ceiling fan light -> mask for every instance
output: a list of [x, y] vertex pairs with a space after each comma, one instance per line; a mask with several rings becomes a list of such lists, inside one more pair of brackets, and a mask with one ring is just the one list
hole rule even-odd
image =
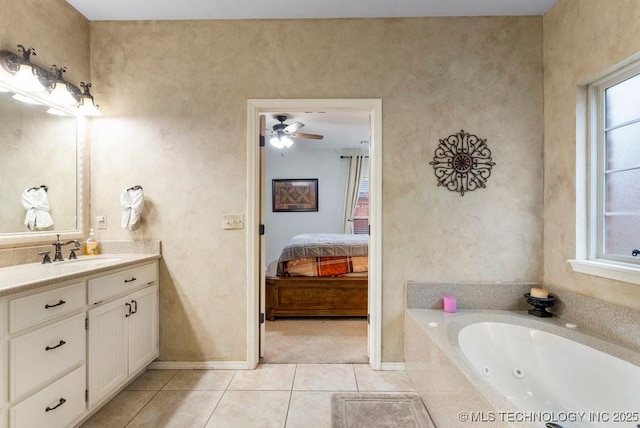
[[272, 137], [270, 140], [270, 144], [276, 148], [281, 149], [285, 146], [284, 145], [282, 141], [277, 137]]
[[288, 137], [286, 136], [284, 136], [280, 138], [282, 145], [284, 145], [285, 148], [288, 148], [292, 146], [293, 145], [293, 141]]

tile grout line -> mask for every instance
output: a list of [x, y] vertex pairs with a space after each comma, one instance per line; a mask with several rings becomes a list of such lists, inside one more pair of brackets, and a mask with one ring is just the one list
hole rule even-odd
[[217, 402], [208, 418], [203, 427], [204, 428], [207, 426], [213, 417], [214, 413], [229, 390], [229, 387], [234, 379], [238, 372], [238, 370], [234, 370], [233, 376], [231, 378], [225, 387], [225, 388], [222, 392], [222, 394]]
[[[133, 421], [143, 410], [143, 409], [147, 407], [159, 393], [178, 373], [178, 371], [176, 371], [159, 389], [155, 391], [155, 393], [145, 404], [145, 405], [141, 407], [125, 425], [124, 428], [125, 428], [130, 425]], [[148, 373], [146, 369], [139, 377], [140, 377], [146, 373]], [[124, 391], [124, 390], [118, 393], [119, 394]]]
[[359, 393], [360, 393], [360, 389], [358, 381], [358, 379], [355, 368], [355, 365], [352, 364], [352, 369], [354, 377], [354, 378], [356, 385], [356, 392]]
[[298, 366], [298, 364], [295, 364], [294, 371], [293, 380], [292, 378], [291, 388], [289, 391], [289, 398], [285, 415], [285, 419], [284, 423], [283, 428], [286, 428], [288, 420], [289, 413], [291, 408], [291, 403], [293, 390], [295, 382]]

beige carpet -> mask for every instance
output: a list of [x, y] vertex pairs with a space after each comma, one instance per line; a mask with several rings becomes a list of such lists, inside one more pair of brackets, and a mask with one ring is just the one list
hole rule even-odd
[[260, 360], [264, 363], [367, 363], [367, 323], [365, 318], [285, 318], [274, 321], [266, 321], [265, 350], [265, 356]]
[[431, 419], [419, 396], [414, 394], [353, 393], [337, 393], [332, 395], [332, 428], [369, 428], [373, 427], [380, 428], [436, 428]]

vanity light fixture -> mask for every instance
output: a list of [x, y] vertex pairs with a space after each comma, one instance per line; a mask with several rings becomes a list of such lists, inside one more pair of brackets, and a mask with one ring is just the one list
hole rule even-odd
[[66, 67], [63, 66], [59, 67], [53, 65], [50, 70], [56, 77], [50, 87], [49, 98], [54, 104], [71, 105], [76, 105], [79, 101], [79, 92], [77, 88], [65, 81], [62, 76], [66, 71]]
[[13, 84], [20, 89], [30, 92], [36, 92], [43, 91], [44, 87], [38, 75], [38, 68], [31, 61], [31, 55], [36, 55], [34, 48], [25, 49], [23, 45], [18, 45], [18, 52], [20, 56], [16, 55], [12, 58], [7, 57], [7, 62], [3, 61], [3, 66], [9, 73], [14, 74], [12, 81]]
[[[92, 84], [81, 82], [82, 90], [64, 79], [63, 75], [66, 71], [66, 67], [53, 65], [49, 71], [31, 62], [31, 55], [35, 55], [34, 47], [26, 49], [23, 45], [18, 45], [18, 54], [0, 49], [0, 80], [6, 82], [9, 88], [13, 87], [20, 92], [25, 92], [46, 103], [50, 103], [54, 106], [76, 106], [80, 114], [88, 116], [97, 116], [101, 114], [89, 90]], [[16, 94], [14, 98], [24, 101], [29, 98], [22, 95]]]
[[83, 91], [80, 95], [79, 110], [80, 113], [86, 116], [99, 116], [102, 114], [98, 108], [99, 106], [95, 104], [94, 97], [90, 94], [90, 89], [92, 85], [90, 82], [80, 82], [80, 85]]

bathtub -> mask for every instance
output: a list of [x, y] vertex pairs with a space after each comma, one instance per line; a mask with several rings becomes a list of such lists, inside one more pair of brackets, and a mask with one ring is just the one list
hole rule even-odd
[[437, 426], [460, 427], [484, 426], [565, 427], [636, 427], [640, 422], [640, 352], [621, 346], [558, 318], [539, 319], [524, 312], [498, 311], [461, 311], [451, 315], [439, 310], [408, 309], [405, 319], [405, 355], [407, 371]]

